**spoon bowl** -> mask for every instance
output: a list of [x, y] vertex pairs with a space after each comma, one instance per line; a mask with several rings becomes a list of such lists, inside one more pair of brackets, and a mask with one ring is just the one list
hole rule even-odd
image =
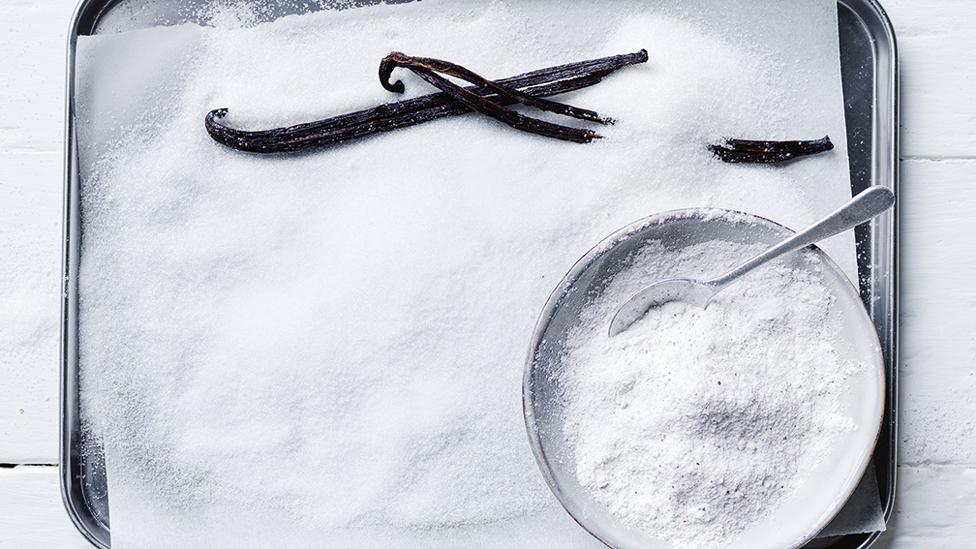
[[717, 291], [714, 285], [699, 280], [687, 278], [674, 278], [660, 281], [644, 288], [629, 299], [616, 313], [612, 319], [609, 334], [612, 337], [624, 331], [643, 316], [651, 309], [673, 301], [680, 301], [689, 303], [704, 309]]

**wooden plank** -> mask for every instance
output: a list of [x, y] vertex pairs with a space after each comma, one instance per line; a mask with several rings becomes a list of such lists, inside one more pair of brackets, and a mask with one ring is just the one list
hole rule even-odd
[[0, 292], [0, 432], [0, 463], [56, 463], [58, 459], [59, 386], [59, 358], [62, 182], [61, 177], [61, 154], [57, 152], [0, 154]]
[[976, 160], [915, 160], [902, 162], [902, 183], [899, 197], [901, 249], [901, 298], [899, 319], [901, 339], [900, 368], [900, 462], [909, 465], [952, 464], [976, 466], [976, 379], [976, 287], [973, 283], [976, 266], [972, 238], [976, 233], [976, 217], [972, 214], [976, 199]]
[[971, 0], [881, 0], [894, 26], [900, 59], [901, 91], [901, 154], [906, 157], [976, 157], [976, 133], [973, 129], [976, 118], [976, 64], [971, 62], [972, 48], [976, 41], [976, 10]]
[[3, 3], [4, 23], [0, 38], [0, 73], [8, 76], [7, 85], [0, 86], [0, 104], [4, 110], [0, 122], [0, 298], [0, 450], [0, 463], [56, 463], [58, 454], [59, 372], [58, 364], [62, 172], [65, 64], [68, 31], [76, 0], [52, 0], [38, 3], [30, 0], [8, 0]]
[[26, 0], [5, 0], [3, 4], [3, 24], [0, 37], [0, 73], [17, 84], [0, 86], [0, 102], [5, 112], [0, 120], [0, 151], [34, 151], [55, 152], [63, 149], [65, 63], [69, 26], [76, 0], [48, 0], [41, 2]]
[[80, 533], [71, 521], [62, 503], [59, 485], [59, 468], [51, 466], [20, 466], [12, 469], [6, 468], [0, 469], [0, 549], [89, 549], [93, 547]]
[[871, 549], [969, 549], [976, 533], [976, 486], [976, 468], [953, 467], [899, 467], [897, 489], [894, 510], [887, 529]]

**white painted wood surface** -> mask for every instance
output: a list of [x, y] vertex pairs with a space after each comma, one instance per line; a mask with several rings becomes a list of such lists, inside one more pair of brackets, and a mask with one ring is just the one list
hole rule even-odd
[[60, 495], [58, 468], [53, 466], [19, 466], [14, 468], [0, 470], [0, 547], [14, 549], [92, 549], [92, 545], [79, 533], [64, 510]]
[[[902, 146], [900, 208], [901, 305], [899, 318], [901, 341], [898, 487], [894, 515], [876, 548], [970, 548], [976, 538], [976, 280], [976, 248], [969, 239], [976, 237], [976, 61], [976, 7], [971, 0], [888, 0], [883, 3], [895, 27], [900, 57]], [[66, 39], [76, 0], [0, 0], [0, 74], [4, 74], [0, 88], [0, 463], [18, 467], [0, 467], [0, 548], [34, 549], [90, 547], [73, 526], [63, 508], [58, 487], [58, 344], [64, 91]]]

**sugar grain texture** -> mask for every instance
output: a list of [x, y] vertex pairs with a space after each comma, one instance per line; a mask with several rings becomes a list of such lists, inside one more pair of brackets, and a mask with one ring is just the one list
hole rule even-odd
[[[347, 547], [600, 547], [555, 503], [529, 451], [521, 413], [520, 380], [532, 329], [550, 291], [578, 257], [607, 234], [648, 214], [679, 207], [710, 206], [750, 211], [793, 227], [804, 226], [849, 198], [836, 36], [836, 3], [824, 1], [771, 9], [762, 24], [734, 15], [759, 8], [708, 0], [700, 13], [678, 2], [525, 3], [426, 0], [418, 3], [327, 11], [251, 26], [233, 10], [219, 13], [212, 27], [185, 25], [79, 38], [76, 98], [83, 243], [79, 287], [80, 389], [87, 430], [103, 443], [109, 481], [113, 547], [309, 547], [309, 538]], [[229, 150], [209, 140], [202, 117], [213, 108], [230, 107], [227, 123], [243, 129], [263, 129], [307, 122], [400, 99], [381, 89], [376, 74], [379, 59], [393, 50], [456, 61], [489, 78], [646, 48], [651, 62], [621, 71], [594, 87], [559, 99], [618, 119], [598, 142], [580, 146], [527, 135], [477, 115], [464, 115], [296, 156], [256, 156]], [[728, 166], [713, 158], [704, 145], [728, 137], [787, 139], [828, 135], [838, 146], [829, 153], [776, 168]], [[838, 239], [831, 254], [846, 268], [853, 263], [853, 245]], [[404, 72], [407, 96], [430, 93], [428, 85]]]

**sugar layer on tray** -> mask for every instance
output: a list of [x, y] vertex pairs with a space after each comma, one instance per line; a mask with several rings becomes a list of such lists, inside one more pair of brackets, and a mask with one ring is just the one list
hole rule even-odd
[[[247, 28], [170, 27], [79, 39], [76, 107], [83, 211], [79, 333], [82, 400], [92, 432], [103, 440], [110, 483], [113, 546], [303, 546], [310, 535], [370, 548], [395, 539], [401, 546], [599, 547], [563, 513], [541, 479], [525, 438], [519, 390], [526, 348], [539, 312], [556, 282], [587, 249], [617, 228], [654, 212], [695, 205], [741, 209], [799, 228], [849, 197], [836, 39], [836, 5], [826, 1], [773, 9], [764, 22], [731, 21], [725, 3], [710, 0], [697, 12], [680, 3], [423, 2], [313, 13]], [[649, 63], [624, 69], [594, 87], [557, 98], [619, 120], [598, 130], [606, 138], [587, 145], [547, 141], [472, 113], [295, 156], [257, 156], [229, 150], [209, 140], [202, 117], [213, 108], [229, 107], [228, 123], [248, 130], [307, 122], [400, 99], [381, 89], [375, 73], [380, 59], [393, 50], [451, 60], [491, 78], [643, 48], [649, 50]], [[833, 152], [778, 167], [733, 167], [717, 161], [704, 146], [725, 137], [805, 139], [828, 134], [837, 146]], [[427, 84], [400, 70], [409, 97], [431, 92]], [[854, 248], [841, 242], [833, 256], [850, 266]]]

